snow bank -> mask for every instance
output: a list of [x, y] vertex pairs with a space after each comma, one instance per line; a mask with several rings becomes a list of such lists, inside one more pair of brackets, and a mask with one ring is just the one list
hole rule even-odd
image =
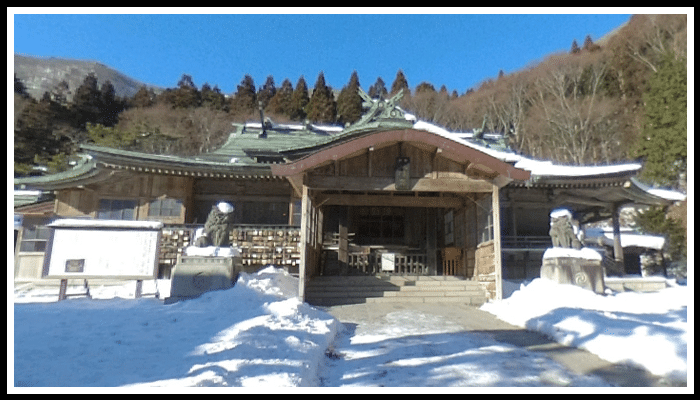
[[[228, 290], [207, 293], [196, 299], [165, 305], [155, 298], [127, 299], [118, 298], [98, 299], [102, 290], [92, 289], [94, 299], [80, 298], [50, 303], [14, 303], [14, 386], [88, 387], [99, 386], [115, 387], [192, 386], [279, 387], [314, 386], [325, 351], [336, 336], [339, 322], [327, 313], [301, 302], [297, 297], [297, 279], [280, 269], [270, 267], [253, 274], [242, 273], [236, 285]], [[20, 298], [27, 302], [32, 295], [25, 293]], [[124, 292], [113, 289], [113, 294]]]
[[544, 333], [560, 343], [585, 349], [605, 360], [632, 364], [640, 366], [657, 375], [683, 381], [687, 380], [687, 344], [688, 336], [687, 309], [690, 293], [686, 286], [677, 286], [651, 293], [624, 292], [603, 296], [573, 285], [564, 285], [537, 278], [528, 284], [523, 284], [507, 298], [501, 301], [485, 304], [480, 308], [509, 323]]

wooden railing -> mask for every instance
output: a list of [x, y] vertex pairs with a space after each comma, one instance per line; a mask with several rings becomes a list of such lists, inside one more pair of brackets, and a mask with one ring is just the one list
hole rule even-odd
[[503, 250], [544, 250], [552, 246], [552, 241], [550, 236], [520, 236], [516, 237], [508, 236], [501, 236], [501, 246]]
[[413, 252], [403, 252], [389, 253], [373, 251], [369, 253], [348, 253], [348, 266], [367, 274], [397, 274], [428, 275], [428, 267], [426, 262], [427, 256], [425, 253]]

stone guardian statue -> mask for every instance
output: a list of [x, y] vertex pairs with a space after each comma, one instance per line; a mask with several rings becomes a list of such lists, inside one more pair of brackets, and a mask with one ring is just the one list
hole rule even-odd
[[553, 247], [570, 248], [578, 250], [582, 249], [582, 245], [575, 233], [571, 213], [567, 210], [556, 210], [550, 214], [550, 229], [549, 233], [552, 240]]
[[221, 202], [212, 208], [204, 225], [203, 235], [196, 239], [195, 245], [198, 247], [214, 246], [219, 247], [226, 247], [230, 245], [229, 234], [232, 228], [234, 213], [233, 215], [234, 207], [225, 202]]

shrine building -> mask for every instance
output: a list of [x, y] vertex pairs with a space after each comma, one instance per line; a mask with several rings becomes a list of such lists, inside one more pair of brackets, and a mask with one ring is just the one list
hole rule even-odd
[[[49, 221], [62, 218], [75, 218], [160, 221], [164, 224], [159, 251], [158, 278], [168, 278], [184, 247], [191, 244], [194, 230], [202, 226], [212, 206], [224, 200], [235, 207], [235, 224], [230, 241], [241, 250], [243, 269], [250, 272], [272, 264], [299, 275], [300, 298], [321, 304], [322, 297], [313, 293], [334, 277], [349, 276], [443, 281], [448, 278], [473, 284], [481, 292], [473, 304], [502, 297], [503, 279], [529, 279], [538, 276], [543, 251], [552, 244], [548, 234], [551, 210], [566, 207], [581, 225], [611, 219], [616, 236], [603, 263], [625, 263], [618, 220], [620, 207], [630, 204], [669, 205], [685, 197], [674, 194], [664, 195], [649, 189], [635, 178], [642, 166], [637, 163], [588, 167], [558, 166], [550, 162], [532, 160], [510, 151], [499, 135], [453, 133], [405, 114], [392, 99], [375, 101], [360, 121], [345, 128], [310, 124], [274, 124], [268, 120], [263, 123], [233, 124], [228, 140], [215, 151], [191, 157], [149, 154], [90, 145], [80, 145], [80, 162], [66, 172], [14, 180], [15, 187], [45, 194], [29, 204], [16, 204], [14, 212], [19, 216], [15, 256], [15, 281], [41, 280]], [[449, 301], [447, 293], [437, 301]]]

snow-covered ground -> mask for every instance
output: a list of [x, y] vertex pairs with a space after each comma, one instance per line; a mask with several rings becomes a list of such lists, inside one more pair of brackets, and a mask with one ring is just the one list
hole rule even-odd
[[[270, 392], [289, 387], [342, 386], [606, 386], [599, 378], [574, 375], [542, 355], [494, 341], [487, 336], [461, 331], [456, 324], [407, 310], [389, 314], [387, 324], [363, 327], [352, 333], [328, 313], [297, 300], [297, 279], [272, 266], [254, 274], [242, 274], [233, 289], [208, 293], [197, 299], [167, 305], [152, 297], [133, 299], [135, 284], [91, 288], [92, 299], [73, 297], [57, 303], [57, 289], [14, 289], [14, 321], [8, 316], [8, 345], [8, 366], [12, 365], [14, 387], [118, 387], [126, 391], [140, 391], [155, 387], [168, 391], [195, 386], [253, 387]], [[484, 305], [483, 309], [510, 323], [546, 333], [561, 342], [585, 348], [607, 360], [632, 362], [672, 380], [687, 378], [688, 333], [687, 308], [693, 293], [682, 285], [655, 293], [624, 293], [602, 296], [571, 286], [551, 284], [539, 279], [516, 289], [508, 299]], [[157, 281], [162, 298], [169, 294], [168, 281]], [[146, 286], [143, 293], [153, 292], [155, 288]]]
[[561, 285], [539, 278], [517, 288], [511, 288], [512, 295], [502, 301], [484, 304], [481, 309], [490, 312], [508, 323], [543, 333], [559, 343], [584, 349], [610, 362], [631, 364], [644, 368], [654, 374], [665, 377], [671, 382], [686, 381], [688, 368], [688, 304], [692, 304], [693, 294], [690, 288], [669, 282], [671, 286], [661, 291], [644, 293], [634, 292], [615, 293], [610, 291], [603, 297], [588, 290], [571, 285]]
[[[144, 387], [233, 386], [291, 387], [316, 385], [317, 370], [326, 349], [334, 339], [339, 323], [328, 314], [299, 301], [295, 296], [298, 291], [296, 279], [280, 269], [269, 267], [253, 275], [242, 273], [233, 289], [207, 293], [196, 299], [166, 305], [155, 297], [134, 299], [134, 283], [120, 287], [91, 288], [92, 299], [78, 297], [59, 302], [44, 302], [57, 300], [57, 288], [15, 293], [14, 318], [14, 386], [89, 387], [97, 386], [116, 387], [125, 386], [137, 390]], [[158, 281], [161, 297], [167, 297], [169, 292], [167, 281]], [[146, 287], [143, 292], [153, 292], [154, 287]]]

